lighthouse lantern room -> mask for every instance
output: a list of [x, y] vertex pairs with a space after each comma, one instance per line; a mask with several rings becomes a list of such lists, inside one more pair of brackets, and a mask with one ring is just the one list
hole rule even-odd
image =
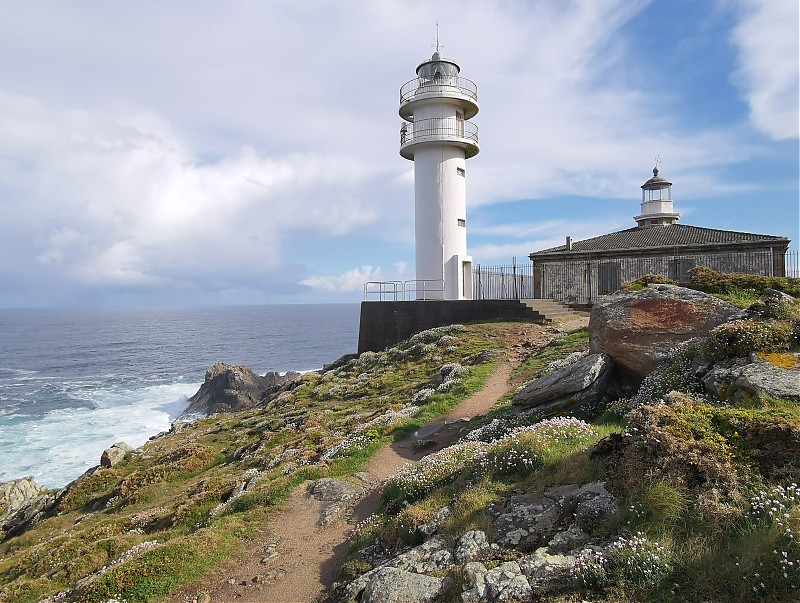
[[438, 49], [431, 58], [417, 66], [417, 77], [401, 87], [399, 115], [404, 119], [400, 133], [400, 155], [414, 162], [416, 282], [416, 299], [472, 299], [472, 259], [467, 253], [466, 186], [466, 159], [473, 157], [479, 152], [477, 127], [468, 120], [478, 113], [477, 87], [473, 82], [460, 76], [460, 68], [455, 62], [444, 57]]

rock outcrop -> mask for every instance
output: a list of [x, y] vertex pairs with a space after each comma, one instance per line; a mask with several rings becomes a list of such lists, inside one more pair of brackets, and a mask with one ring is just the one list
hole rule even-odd
[[101, 466], [108, 468], [115, 466], [125, 458], [125, 455], [133, 449], [131, 446], [124, 442], [117, 442], [103, 452], [100, 461]]
[[[487, 534], [480, 530], [470, 530], [457, 539], [455, 547], [451, 548], [443, 536], [432, 535], [421, 545], [400, 551], [390, 559], [373, 557], [371, 547], [361, 552], [363, 558], [376, 566], [342, 588], [337, 601], [432, 601], [454, 586], [450, 580], [438, 578], [443, 574], [463, 575], [461, 599], [464, 603], [515, 601], [528, 601], [535, 589], [556, 587], [565, 584], [577, 554], [601, 527], [619, 512], [615, 498], [606, 490], [603, 483], [594, 482], [582, 485], [567, 485], [548, 488], [541, 496], [519, 495], [490, 506], [488, 512], [493, 521], [493, 532], [497, 534], [497, 542], [490, 542]], [[505, 560], [510, 549], [534, 551], [511, 561]], [[449, 507], [443, 507], [437, 515], [449, 516]]]
[[266, 373], [262, 378], [244, 365], [230, 365], [223, 363], [216, 363], [206, 372], [204, 382], [196, 394], [189, 399], [189, 405], [182, 416], [203, 416], [223, 412], [235, 412], [253, 407], [271, 390], [298, 378], [300, 373], [290, 371], [283, 375], [273, 372]]
[[46, 492], [48, 488], [36, 483], [32, 477], [25, 477], [7, 482], [0, 483], [0, 525], [2, 525], [3, 521], [15, 513], [31, 501], [37, 498]]
[[593, 306], [589, 325], [590, 353], [605, 353], [612, 356], [621, 375], [631, 383], [637, 385], [669, 356], [670, 351], [690, 338], [706, 336], [716, 326], [726, 321], [740, 311], [736, 307], [711, 295], [678, 286], [658, 284], [636, 292], [619, 292], [602, 299]]
[[577, 409], [581, 407], [594, 405], [603, 397], [614, 363], [613, 359], [608, 354], [600, 353], [587, 356], [532, 382], [516, 394], [511, 402], [515, 405], [534, 407], [545, 415]]
[[795, 367], [780, 367], [756, 354], [750, 354], [748, 357], [722, 360], [704, 367], [698, 367], [699, 376], [708, 392], [721, 399], [728, 399], [733, 391], [733, 398], [739, 399], [745, 396], [757, 396], [764, 394], [800, 402], [800, 357]]

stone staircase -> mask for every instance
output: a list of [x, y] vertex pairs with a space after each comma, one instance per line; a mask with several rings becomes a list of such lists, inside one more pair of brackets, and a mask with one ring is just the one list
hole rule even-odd
[[557, 319], [571, 315], [575, 312], [568, 307], [556, 301], [547, 299], [519, 299], [520, 303], [524, 305], [537, 315], [538, 319], [546, 323], [551, 323]]

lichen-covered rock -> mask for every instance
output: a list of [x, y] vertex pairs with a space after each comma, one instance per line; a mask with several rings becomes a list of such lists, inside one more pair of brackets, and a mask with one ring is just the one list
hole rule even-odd
[[472, 562], [478, 560], [486, 553], [492, 549], [485, 532], [478, 530], [471, 530], [462, 535], [458, 541], [454, 553], [455, 559], [460, 563]]
[[542, 498], [535, 502], [527, 503], [512, 503], [508, 511], [502, 513], [494, 520], [494, 527], [501, 536], [498, 540], [498, 544], [508, 547], [516, 547], [523, 543], [530, 543], [535, 544], [546, 534], [553, 531], [559, 520], [561, 509], [552, 499]]
[[492, 570], [488, 570], [480, 563], [468, 563], [464, 571], [469, 581], [461, 595], [463, 603], [496, 602], [515, 600], [527, 600], [531, 595], [532, 589], [518, 562], [510, 561], [501, 564]]
[[748, 357], [727, 359], [715, 362], [702, 378], [703, 384], [707, 391], [717, 397], [724, 400], [733, 396], [738, 399], [748, 395], [756, 397], [763, 394], [800, 401], [800, 366], [784, 368], [762, 359], [757, 354], [752, 354]]
[[437, 510], [432, 519], [418, 527], [417, 531], [424, 536], [428, 537], [436, 533], [443, 522], [452, 515], [452, 508], [448, 505]]
[[327, 525], [342, 513], [350, 503], [364, 495], [366, 489], [363, 485], [347, 480], [336, 478], [321, 478], [311, 483], [308, 488], [309, 494], [319, 501], [325, 503], [319, 522], [320, 525]]
[[593, 532], [604, 522], [615, 516], [619, 511], [615, 497], [607, 491], [603, 482], [593, 482], [583, 486], [565, 499], [574, 509], [575, 522], [580, 529], [586, 532]]
[[630, 382], [638, 384], [668, 357], [671, 350], [689, 338], [705, 336], [716, 326], [726, 321], [738, 312], [738, 308], [713, 296], [697, 291], [676, 286], [657, 284], [635, 292], [619, 292], [600, 299], [593, 307], [589, 325], [590, 353], [606, 353], [612, 356], [621, 374]]
[[577, 523], [573, 523], [565, 530], [558, 532], [550, 541], [547, 547], [551, 553], [566, 553], [578, 547], [586, 542], [590, 537], [588, 533], [582, 530]]
[[518, 565], [530, 584], [534, 586], [551, 585], [556, 582], [564, 581], [568, 577], [570, 569], [573, 565], [576, 558], [572, 555], [552, 554], [548, 552], [546, 548], [539, 548], [531, 555], [523, 557], [518, 560]]
[[771, 396], [800, 401], [800, 366], [792, 368], [781, 368], [767, 361], [760, 361], [748, 364], [740, 368], [734, 382], [735, 387], [747, 394], [757, 396], [763, 393]]
[[371, 573], [361, 596], [360, 603], [431, 603], [452, 585], [452, 580], [445, 578], [438, 578], [419, 574], [392, 567], [382, 567]]
[[583, 406], [591, 406], [599, 402], [603, 395], [614, 364], [613, 359], [609, 355], [601, 353], [587, 356], [534, 381], [525, 387], [514, 396], [512, 403], [516, 405], [534, 407], [545, 415]]
[[396, 557], [387, 563], [388, 566], [416, 573], [424, 573], [440, 571], [445, 569], [454, 564], [455, 560], [453, 552], [447, 545], [445, 539], [439, 536], [435, 536], [426, 542]]

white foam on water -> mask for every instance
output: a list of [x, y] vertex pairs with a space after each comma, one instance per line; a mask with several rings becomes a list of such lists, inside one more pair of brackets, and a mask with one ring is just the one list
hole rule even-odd
[[152, 435], [169, 429], [171, 422], [188, 406], [187, 398], [197, 391], [200, 384], [174, 383], [139, 387], [133, 389], [117, 386], [84, 391], [83, 396], [94, 404], [95, 408], [74, 408], [56, 409], [34, 420], [24, 421], [2, 420], [10, 417], [0, 417], [0, 482], [25, 476], [33, 476], [37, 482], [52, 488], [62, 486], [81, 475], [85, 470], [98, 464], [103, 451], [116, 442], [123, 441], [134, 447], [142, 446]]

